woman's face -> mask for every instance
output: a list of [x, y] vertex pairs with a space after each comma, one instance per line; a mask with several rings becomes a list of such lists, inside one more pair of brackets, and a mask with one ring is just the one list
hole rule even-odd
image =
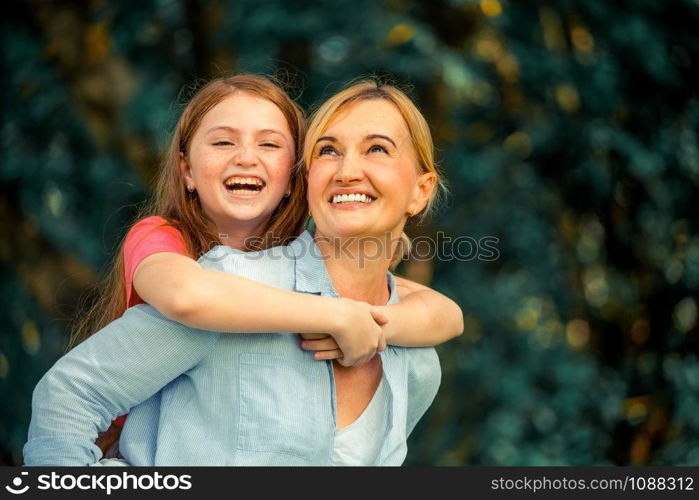
[[181, 159], [180, 165], [187, 188], [196, 188], [203, 210], [214, 223], [219, 233], [239, 233], [247, 230], [251, 235], [262, 226], [278, 205], [288, 189], [294, 158], [295, 145], [286, 119], [278, 107], [269, 101], [238, 90], [213, 107], [203, 118], [191, 141], [188, 152]]
[[309, 171], [308, 200], [318, 233], [327, 237], [370, 236], [384, 237], [388, 232], [394, 240], [400, 235], [408, 215], [419, 212], [423, 209], [434, 186], [434, 173], [419, 174], [417, 156], [404, 120], [396, 107], [387, 100], [361, 100], [339, 113], [315, 144]]

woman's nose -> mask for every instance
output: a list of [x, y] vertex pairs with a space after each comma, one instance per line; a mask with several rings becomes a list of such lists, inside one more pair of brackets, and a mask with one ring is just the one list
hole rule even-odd
[[364, 178], [364, 172], [359, 159], [354, 157], [351, 155], [346, 155], [339, 164], [335, 176], [336, 183], [347, 184], [360, 181]]

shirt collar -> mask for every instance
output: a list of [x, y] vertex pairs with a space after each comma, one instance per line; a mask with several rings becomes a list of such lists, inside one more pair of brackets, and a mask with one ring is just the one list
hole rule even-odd
[[[321, 252], [314, 240], [313, 235], [309, 231], [305, 231], [289, 245], [295, 261], [295, 289], [299, 292], [318, 294], [323, 296], [340, 297], [333, 285], [329, 275]], [[387, 275], [390, 296], [387, 304], [393, 304], [399, 302], [395, 279], [390, 270]]]

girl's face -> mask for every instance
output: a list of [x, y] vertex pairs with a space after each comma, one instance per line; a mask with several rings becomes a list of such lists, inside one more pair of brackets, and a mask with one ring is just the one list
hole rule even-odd
[[436, 181], [433, 173], [419, 174], [417, 157], [405, 122], [397, 108], [389, 101], [378, 99], [359, 101], [338, 114], [315, 144], [309, 171], [308, 201], [318, 232], [325, 237], [372, 236], [383, 237], [389, 232], [394, 239], [399, 236], [409, 215], [419, 213], [426, 204]]
[[242, 230], [252, 235], [263, 226], [288, 190], [294, 158], [295, 145], [287, 121], [278, 107], [269, 101], [241, 91], [237, 91], [213, 107], [203, 118], [191, 141], [188, 152], [181, 157], [180, 166], [187, 188], [196, 188], [203, 210], [214, 223], [219, 233], [240, 234]]

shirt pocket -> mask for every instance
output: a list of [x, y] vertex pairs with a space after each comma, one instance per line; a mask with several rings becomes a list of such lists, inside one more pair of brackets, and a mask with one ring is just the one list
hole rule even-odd
[[277, 356], [261, 354], [240, 353], [239, 372], [240, 415], [238, 431], [237, 448], [246, 451], [281, 453], [295, 456], [309, 461], [317, 450], [316, 438], [322, 426], [321, 382], [316, 371], [302, 363]]

